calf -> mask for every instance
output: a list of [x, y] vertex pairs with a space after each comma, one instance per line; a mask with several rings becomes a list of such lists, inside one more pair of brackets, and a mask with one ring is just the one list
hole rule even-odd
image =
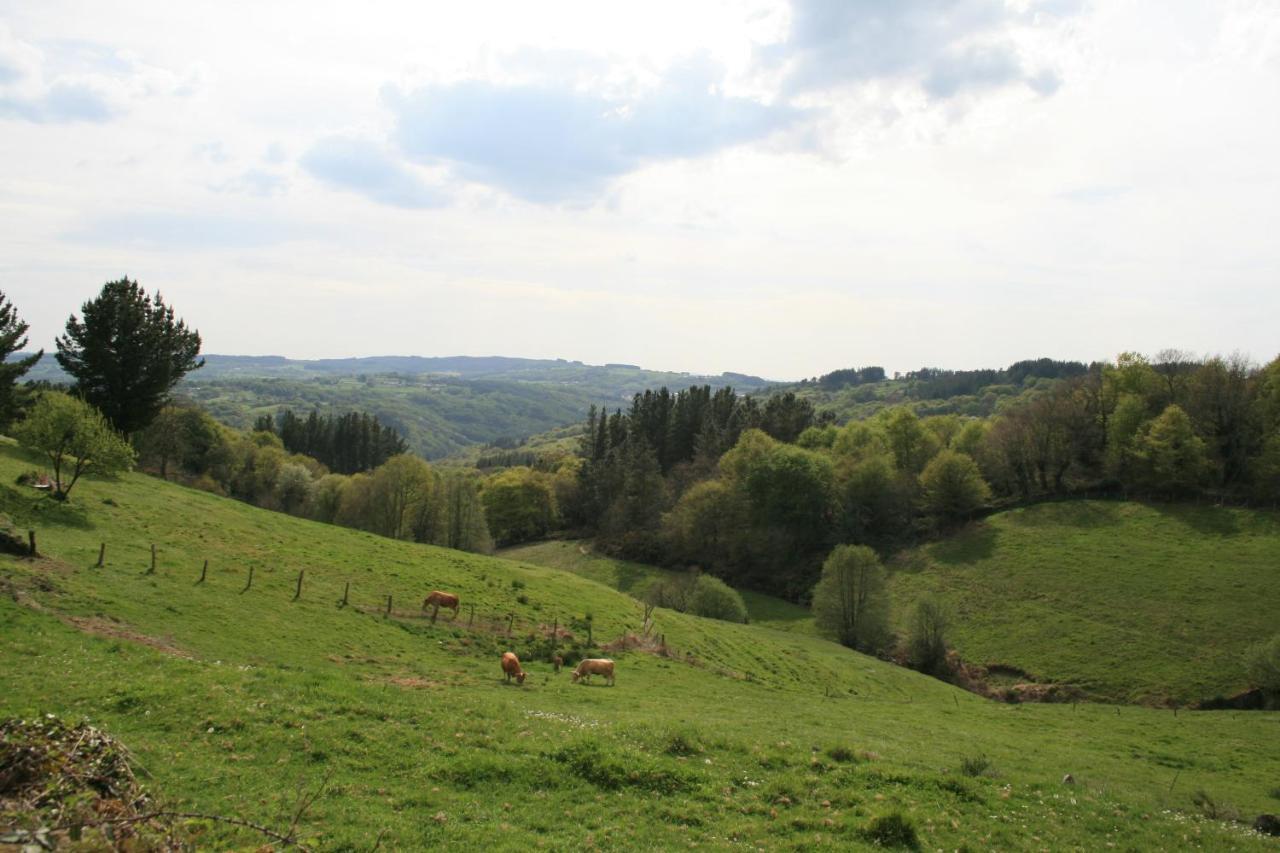
[[610, 659], [583, 659], [572, 674], [572, 680], [575, 684], [581, 679], [585, 681], [592, 675], [600, 675], [605, 677], [610, 685], [614, 685], [614, 661]]
[[518, 658], [513, 652], [506, 652], [502, 655], [501, 662], [501, 666], [505, 674], [507, 683], [510, 683], [512, 676], [516, 678], [518, 684], [523, 684], [526, 674], [522, 669]]

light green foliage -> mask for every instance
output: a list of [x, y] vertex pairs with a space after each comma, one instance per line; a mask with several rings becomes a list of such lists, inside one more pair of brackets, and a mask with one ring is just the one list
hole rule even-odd
[[735, 561], [740, 555], [748, 522], [747, 517], [748, 508], [744, 497], [724, 480], [708, 480], [697, 483], [687, 490], [669, 513], [663, 517], [662, 534], [667, 547], [674, 560], [681, 563], [716, 566]]
[[549, 476], [525, 467], [517, 467], [507, 469], [485, 480], [481, 495], [490, 532], [500, 547], [543, 537], [556, 525], [558, 518], [553, 479]]
[[938, 518], [951, 521], [967, 518], [990, 498], [990, 489], [983, 479], [976, 463], [967, 455], [950, 450], [943, 450], [930, 461], [920, 476], [922, 504], [928, 513]]
[[801, 447], [812, 450], [832, 447], [839, 431], [835, 426], [829, 424], [821, 427], [816, 426], [807, 428], [796, 440], [796, 444]]
[[817, 627], [845, 646], [868, 652], [880, 651], [887, 639], [888, 600], [885, 571], [874, 551], [865, 546], [841, 545], [834, 549], [823, 564], [821, 578], [813, 590], [812, 605]]
[[291, 513], [298, 513], [306, 507], [310, 499], [313, 485], [312, 473], [304, 464], [290, 461], [283, 464], [276, 479], [275, 488], [275, 500], [281, 511]]
[[15, 437], [25, 446], [40, 452], [48, 458], [53, 468], [55, 496], [65, 499], [83, 474], [90, 471], [96, 474], [109, 475], [130, 468], [135, 458], [135, 452], [111, 427], [101, 413], [88, 403], [59, 392], [42, 393], [25, 420], [15, 429]]
[[[45, 562], [0, 555], [0, 577], [26, 604], [0, 594], [0, 716], [84, 718], [128, 745], [152, 794], [173, 810], [221, 814], [283, 829], [297, 807], [297, 791], [328, 787], [298, 821], [303, 845], [318, 850], [390, 849], [581, 849], [662, 850], [734, 845], [773, 849], [857, 849], [871, 837], [896, 838], [877, 817], [898, 812], [913, 828], [922, 849], [1163, 849], [1185, 836], [1206, 849], [1266, 850], [1268, 842], [1234, 827], [1190, 817], [1191, 792], [1202, 788], [1250, 815], [1275, 808], [1267, 793], [1280, 775], [1272, 714], [1172, 714], [1166, 709], [998, 704], [811, 636], [663, 612], [655, 617], [674, 657], [619, 650], [617, 686], [575, 684], [535, 654], [525, 632], [560, 615], [593, 613], [597, 639], [634, 631], [641, 617], [635, 599], [566, 572], [392, 540], [276, 514], [132, 473], [115, 482], [84, 481], [82, 509], [32, 501], [12, 486], [0, 486], [1, 507], [21, 528], [38, 521]], [[253, 849], [265, 841], [251, 830], [198, 822], [200, 849]], [[443, 613], [434, 625], [417, 613], [422, 596], [433, 587], [457, 591], [465, 604], [458, 622]], [[516, 611], [513, 637], [466, 628], [468, 602], [480, 618]], [[497, 658], [507, 647], [519, 653], [529, 677], [522, 689], [504, 685]], [[1001, 776], [968, 778], [952, 770], [969, 755], [987, 755]], [[35, 457], [0, 448], [0, 484], [9, 484]], [[142, 574], [151, 541], [160, 548], [157, 574]], [[103, 540], [109, 542], [105, 569], [89, 569]], [[207, 583], [192, 585], [204, 558], [211, 561]], [[298, 570], [307, 572], [301, 599], [292, 601]], [[257, 567], [253, 589], [242, 594], [247, 567]], [[528, 604], [516, 602], [512, 580], [522, 581]], [[1058, 780], [1071, 771], [1081, 783], [1067, 791]], [[391, 618], [379, 615], [387, 594], [396, 602]], [[334, 606], [351, 580], [350, 606]]]
[[1135, 443], [1134, 454], [1137, 460], [1139, 481], [1152, 490], [1174, 495], [1189, 493], [1205, 481], [1209, 465], [1204, 441], [1196, 435], [1188, 415], [1178, 405], [1169, 405], [1161, 415], [1144, 427]]
[[343, 494], [349, 480], [348, 476], [337, 474], [326, 474], [316, 481], [311, 490], [307, 514], [312, 519], [326, 523], [335, 523], [342, 501]]
[[954, 414], [942, 415], [924, 418], [922, 422], [923, 426], [938, 439], [940, 448], [949, 448], [960, 433], [965, 423], [960, 417]]
[[732, 622], [743, 623], [747, 622], [748, 616], [747, 609], [741, 596], [736, 591], [714, 576], [704, 574], [697, 576], [688, 599], [688, 612], [698, 616]]
[[987, 421], [971, 419], [966, 421], [951, 443], [952, 449], [976, 459], [985, 438], [989, 425]]
[[906, 408], [897, 408], [880, 415], [897, 467], [901, 470], [913, 474], [918, 474], [938, 451], [942, 443], [933, 432], [926, 429], [914, 412]]
[[1139, 397], [1127, 395], [1120, 398], [1109, 420], [1107, 430], [1106, 467], [1109, 474], [1125, 482], [1132, 482], [1135, 477], [1135, 458], [1137, 450], [1137, 441], [1143, 424], [1147, 418], [1147, 408], [1145, 402]]
[[832, 446], [836, 456], [859, 459], [891, 452], [887, 439], [879, 421], [852, 421], [840, 429]]
[[372, 532], [395, 539], [412, 538], [418, 541], [433, 541], [423, 535], [430, 528], [428, 520], [432, 509], [435, 486], [435, 479], [430, 466], [420, 458], [411, 454], [402, 454], [391, 458], [372, 472], [369, 493], [368, 518]]
[[492, 551], [493, 543], [485, 518], [484, 507], [479, 493], [476, 477], [461, 472], [450, 472], [442, 477], [440, 490], [442, 497], [435, 512], [438, 521], [434, 522], [437, 532], [434, 537], [428, 538], [426, 520], [419, 522], [415, 536], [418, 541], [431, 542], [451, 548], [477, 553], [485, 554]]

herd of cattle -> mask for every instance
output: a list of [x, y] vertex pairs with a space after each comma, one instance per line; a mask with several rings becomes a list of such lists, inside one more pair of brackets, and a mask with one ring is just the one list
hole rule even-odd
[[[596, 658], [589, 658], [581, 660], [572, 673], [572, 682], [588, 683], [591, 675], [603, 676], [611, 687], [614, 683], [614, 661], [610, 659]], [[436, 590], [431, 592], [424, 600], [423, 605], [424, 612], [429, 606], [453, 610], [456, 619], [461, 602], [457, 595]], [[509, 651], [501, 656], [501, 667], [508, 684], [514, 677], [517, 683], [523, 685], [526, 675], [516, 654]], [[554, 660], [556, 672], [560, 671], [562, 660], [558, 654]]]

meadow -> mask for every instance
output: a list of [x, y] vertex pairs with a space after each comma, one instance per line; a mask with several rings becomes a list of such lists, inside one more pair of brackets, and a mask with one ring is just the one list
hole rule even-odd
[[968, 662], [1009, 666], [1104, 701], [1184, 706], [1246, 690], [1244, 655], [1250, 646], [1280, 630], [1275, 615], [1280, 609], [1280, 513], [1207, 505], [1081, 500], [1048, 503], [998, 514], [946, 538], [902, 554], [892, 562], [891, 590], [899, 626], [905, 628], [913, 601], [932, 594], [952, 611], [950, 641]]
[[[1067, 706], [997, 704], [805, 634], [756, 624], [731, 625], [659, 610], [654, 631], [666, 636], [670, 656], [619, 650], [617, 686], [573, 684], [547, 662], [544, 624], [572, 625], [563, 647], [587, 650], [583, 627], [590, 623], [595, 647], [641, 629], [642, 610], [633, 597], [568, 571], [395, 541], [273, 513], [136, 474], [82, 481], [63, 505], [14, 482], [40, 461], [9, 445], [0, 447], [0, 509], [16, 533], [36, 529], [41, 556], [0, 555], [0, 716], [84, 718], [121, 739], [136, 756], [142, 781], [166, 804], [281, 826], [304, 791], [324, 790], [301, 819], [305, 844], [327, 850], [407, 849], [441, 845], [503, 849], [739, 847], [774, 849], [844, 849], [911, 842], [928, 849], [1096, 849], [1110, 845], [1145, 848], [1272, 849], [1273, 844], [1227, 818], [1278, 809], [1280, 713], [1185, 712], [1091, 704]], [[250, 847], [262, 842], [253, 833], [206, 820], [184, 826], [209, 847]], [[433, 587], [459, 592], [465, 607], [432, 623], [418, 605]], [[521, 654], [531, 678], [521, 688], [503, 683], [497, 655], [509, 647]], [[1199, 790], [1219, 804], [1210, 817], [1193, 804]]]

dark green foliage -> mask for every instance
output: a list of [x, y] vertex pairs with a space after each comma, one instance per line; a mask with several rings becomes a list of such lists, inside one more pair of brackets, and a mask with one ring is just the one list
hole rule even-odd
[[603, 789], [612, 791], [632, 788], [670, 795], [685, 792], [696, 786], [696, 779], [689, 774], [666, 769], [640, 752], [591, 739], [586, 739], [562, 748], [548, 756], [553, 760], [563, 764], [576, 776]]
[[1276, 634], [1269, 639], [1252, 647], [1246, 657], [1247, 675], [1252, 686], [1262, 691], [1273, 699], [1280, 699], [1280, 634]]
[[917, 833], [911, 820], [898, 811], [873, 817], [861, 833], [868, 841], [879, 846], [893, 848], [919, 849], [919, 841]]
[[977, 777], [990, 774], [992, 767], [990, 760], [984, 755], [969, 756], [962, 759], [960, 766], [960, 771], [963, 775], [971, 777]]
[[56, 358], [62, 369], [74, 378], [77, 392], [102, 412], [116, 429], [127, 435], [147, 426], [161, 410], [173, 386], [189, 372], [204, 365], [199, 356], [201, 336], [175, 317], [173, 308], [165, 305], [158, 290], [152, 298], [134, 281], [124, 278], [106, 283], [98, 297], [82, 305], [83, 320], [72, 315], [67, 321], [65, 335], [58, 337]]
[[7, 430], [25, 404], [27, 395], [17, 382], [42, 358], [43, 350], [10, 361], [12, 355], [23, 350], [28, 342], [26, 335], [29, 325], [18, 317], [15, 306], [0, 291], [0, 430]]
[[947, 670], [947, 655], [946, 632], [949, 620], [945, 610], [940, 602], [932, 598], [923, 598], [917, 602], [913, 611], [908, 643], [908, 656], [911, 666], [921, 672], [938, 676], [944, 675]]
[[[289, 408], [278, 415], [276, 423], [268, 431], [279, 435], [285, 450], [314, 458], [336, 473], [351, 474], [376, 468], [392, 457], [407, 452], [407, 444], [395, 430], [380, 423], [377, 417], [367, 412], [351, 412], [339, 416], [323, 415], [313, 409], [306, 419], [300, 418]], [[255, 426], [255, 430], [265, 425], [262, 417]]]

